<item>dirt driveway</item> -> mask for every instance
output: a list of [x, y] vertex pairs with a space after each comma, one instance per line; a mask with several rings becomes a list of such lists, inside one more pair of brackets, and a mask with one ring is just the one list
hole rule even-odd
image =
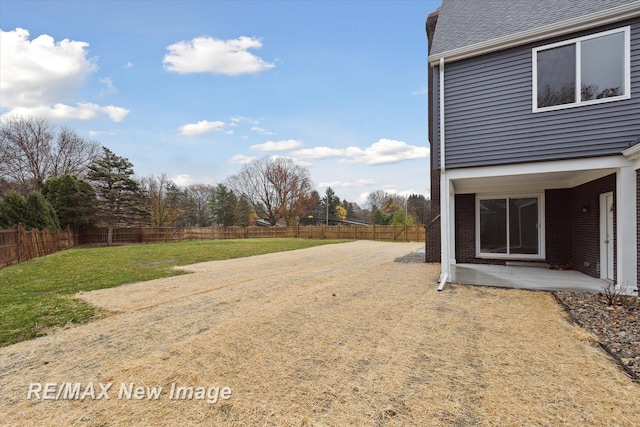
[[0, 349], [0, 425], [82, 425], [95, 426], [130, 425], [287, 425], [448, 426], [503, 425], [631, 426], [640, 424], [640, 385], [632, 382], [594, 342], [593, 337], [567, 321], [565, 315], [549, 295], [543, 292], [455, 286], [436, 292], [438, 265], [393, 263], [394, 258], [409, 253], [421, 245], [416, 243], [353, 242], [241, 259], [204, 263], [188, 267], [195, 273], [83, 294], [85, 300], [118, 313], [86, 325], [64, 329], [46, 337]]

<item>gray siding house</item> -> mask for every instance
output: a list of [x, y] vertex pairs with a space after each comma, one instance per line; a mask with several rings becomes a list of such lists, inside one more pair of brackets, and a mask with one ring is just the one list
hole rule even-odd
[[433, 222], [427, 231], [427, 261], [442, 262], [441, 285], [449, 281], [453, 264], [504, 264], [510, 261], [545, 262], [561, 268], [569, 268], [624, 286], [635, 295], [639, 284], [640, 184], [640, 0], [484, 0], [480, 1], [444, 0], [441, 7], [427, 18], [427, 32], [429, 44], [429, 138], [431, 149], [431, 189]]

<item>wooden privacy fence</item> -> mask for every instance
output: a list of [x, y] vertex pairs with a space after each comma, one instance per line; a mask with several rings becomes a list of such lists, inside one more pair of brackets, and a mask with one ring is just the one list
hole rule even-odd
[[69, 227], [65, 230], [40, 230], [34, 229], [27, 231], [22, 227], [16, 226], [7, 230], [0, 230], [0, 268], [14, 264], [27, 261], [33, 258], [46, 255], [73, 247], [76, 243], [74, 233]]
[[[163, 227], [147, 227], [113, 228], [112, 244], [150, 243], [159, 242], [175, 242], [187, 240], [213, 240], [259, 238], [287, 238], [375, 240], [394, 241], [425, 241], [424, 225], [403, 226], [399, 225], [345, 226], [336, 226], [244, 227], [185, 227], [181, 228]], [[76, 232], [68, 228], [64, 230], [28, 230], [17, 226], [7, 230], [0, 230], [0, 268], [73, 247], [78, 244], [103, 245], [107, 243], [108, 228], [83, 228]]]
[[[403, 226], [399, 225], [345, 226], [301, 226], [279, 227], [184, 227], [180, 228], [164, 227], [147, 227], [113, 228], [112, 244], [167, 242], [174, 242], [186, 240], [212, 240], [258, 238], [277, 238], [281, 237], [296, 238], [325, 239], [381, 240], [392, 241], [424, 241], [425, 234], [423, 225]], [[79, 244], [107, 244], [108, 228], [82, 228], [78, 235]]]

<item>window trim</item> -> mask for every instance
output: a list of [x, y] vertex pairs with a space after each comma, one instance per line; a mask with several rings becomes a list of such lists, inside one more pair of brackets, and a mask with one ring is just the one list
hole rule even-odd
[[[476, 258], [485, 259], [527, 260], [546, 260], [545, 221], [545, 195], [543, 191], [539, 193], [507, 194], [498, 194], [476, 195], [475, 208], [475, 252]], [[490, 199], [512, 199], [515, 198], [538, 198], [538, 216], [539, 220], [538, 227], [538, 254], [511, 254], [485, 253], [481, 252], [480, 235], [480, 201]], [[509, 234], [507, 231], [507, 246], [509, 243]]]
[[[631, 98], [631, 80], [630, 76], [631, 72], [630, 47], [630, 26], [626, 26], [563, 41], [537, 47], [532, 49], [532, 113], [541, 112], [552, 111], [583, 106], [612, 102]], [[624, 78], [625, 93], [619, 96], [583, 101], [579, 97], [581, 84], [581, 42], [587, 40], [614, 34], [623, 32], [624, 36]], [[538, 52], [567, 45], [576, 45], [576, 96], [577, 102], [565, 104], [543, 107], [538, 107], [538, 83], [537, 56]]]

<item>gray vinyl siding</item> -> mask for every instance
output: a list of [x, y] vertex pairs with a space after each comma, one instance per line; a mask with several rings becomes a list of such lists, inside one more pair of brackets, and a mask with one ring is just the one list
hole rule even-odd
[[[445, 65], [445, 130], [446, 168], [453, 168], [542, 161], [612, 155], [618, 154], [640, 136], [640, 18], [634, 20], [477, 57]], [[631, 99], [545, 112], [532, 113], [532, 48], [609, 29], [622, 27], [631, 24]], [[439, 159], [439, 109], [434, 116], [434, 155]], [[434, 108], [438, 108], [438, 86], [434, 85]], [[434, 67], [434, 83], [438, 82], [438, 68]]]

